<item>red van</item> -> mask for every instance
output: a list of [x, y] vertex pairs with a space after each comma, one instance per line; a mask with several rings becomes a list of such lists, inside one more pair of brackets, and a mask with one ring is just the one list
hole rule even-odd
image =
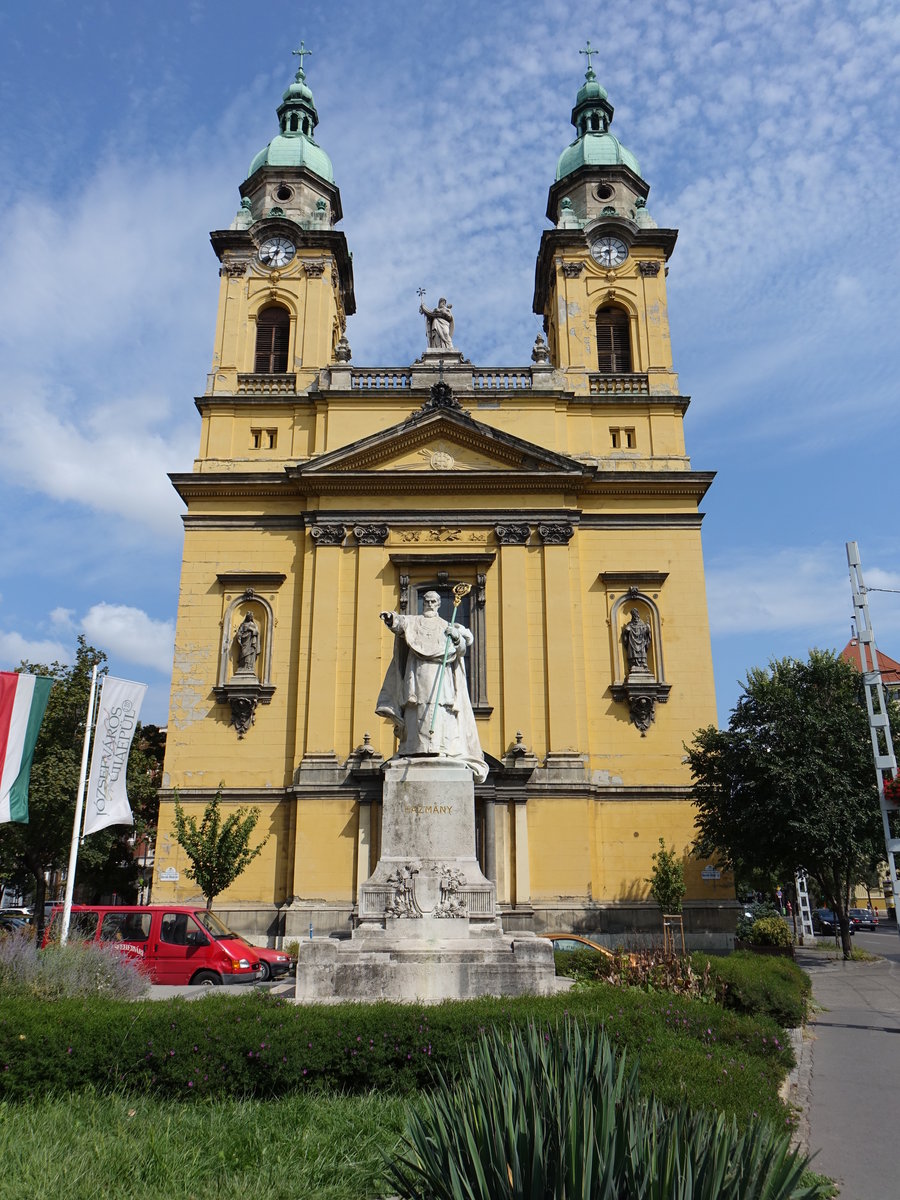
[[[253, 948], [238, 939], [215, 914], [201, 907], [172, 905], [164, 906], [132, 906], [72, 905], [69, 939], [110, 943], [121, 951], [142, 960], [152, 983], [174, 985], [216, 985], [254, 982], [260, 975], [260, 964]], [[55, 906], [41, 945], [59, 940], [62, 926], [63, 906]]]

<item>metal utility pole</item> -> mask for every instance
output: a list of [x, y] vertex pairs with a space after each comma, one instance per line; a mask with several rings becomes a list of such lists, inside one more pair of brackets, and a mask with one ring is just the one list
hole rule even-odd
[[869, 615], [866, 589], [863, 580], [857, 542], [847, 542], [846, 547], [861, 664], [885, 840], [885, 846], [898, 932], [900, 936], [900, 897], [895, 857], [900, 851], [900, 839], [892, 836], [890, 814], [900, 810], [900, 804], [886, 796], [884, 788], [885, 779], [897, 777], [897, 766], [874, 635]]

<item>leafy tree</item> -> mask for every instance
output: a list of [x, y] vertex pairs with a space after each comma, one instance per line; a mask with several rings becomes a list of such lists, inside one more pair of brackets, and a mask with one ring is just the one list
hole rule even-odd
[[223, 819], [220, 808], [221, 789], [207, 806], [199, 825], [194, 817], [185, 816], [176, 790], [175, 797], [175, 837], [193, 864], [184, 873], [198, 884], [205, 899], [207, 909], [211, 909], [214, 898], [227, 888], [261, 852], [268, 839], [268, 835], [254, 849], [249, 846], [250, 838], [260, 816], [260, 808], [239, 808]]
[[684, 875], [684, 864], [678, 858], [674, 849], [667, 849], [664, 838], [659, 837], [660, 850], [651, 856], [654, 863], [649, 881], [651, 894], [659, 906], [663, 914], [675, 914], [682, 912], [682, 901], [686, 891]]
[[[62, 870], [68, 863], [92, 672], [95, 665], [104, 673], [107, 656], [78, 637], [74, 663], [45, 665], [22, 661], [19, 671], [53, 677], [54, 681], [36, 746], [29, 788], [29, 823], [0, 824], [0, 876], [33, 893], [36, 923], [42, 928], [47, 877]], [[114, 893], [126, 896], [133, 894], [135, 870], [129, 839], [133, 833], [130, 827], [114, 826], [90, 836], [80, 847], [77, 879], [78, 891], [85, 900]], [[137, 819], [155, 821], [154, 807], [157, 785], [148, 774], [148, 758], [138, 747], [136, 737], [128, 767], [128, 792]]]
[[701, 857], [714, 857], [743, 877], [759, 870], [791, 878], [797, 869], [805, 869], [839, 919], [845, 958], [850, 954], [848, 911], [851, 888], [882, 844], [883, 832], [861, 676], [855, 667], [830, 652], [811, 650], [808, 661], [786, 658], [750, 671], [725, 731], [711, 726], [698, 732], [687, 751], [694, 779], [693, 794], [698, 812], [695, 851]]

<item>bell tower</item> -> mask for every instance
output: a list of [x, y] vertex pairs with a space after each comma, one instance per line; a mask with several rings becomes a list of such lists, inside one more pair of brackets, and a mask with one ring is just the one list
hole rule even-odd
[[355, 311], [352, 265], [344, 235], [334, 228], [342, 216], [340, 193], [335, 183], [331, 160], [314, 138], [318, 115], [303, 66], [303, 58], [310, 53], [303, 44], [296, 53], [301, 63], [277, 110], [280, 131], [254, 158], [241, 188], [241, 206], [229, 228], [211, 233], [212, 246], [220, 261], [221, 282], [212, 367], [207, 386], [207, 396], [306, 393], [321, 369], [340, 357], [347, 316]]
[[577, 136], [559, 157], [555, 181], [550, 189], [546, 216], [555, 226], [543, 234], [537, 262], [533, 311], [542, 316], [552, 365], [566, 373], [568, 386], [577, 394], [623, 394], [633, 387], [638, 393], [678, 395], [678, 381], [672, 367], [666, 300], [666, 264], [676, 242], [677, 230], [658, 228], [645, 205], [650, 188], [641, 175], [638, 160], [610, 131], [614, 110], [591, 65], [591, 57], [598, 52], [587, 43], [588, 68], [570, 117]]

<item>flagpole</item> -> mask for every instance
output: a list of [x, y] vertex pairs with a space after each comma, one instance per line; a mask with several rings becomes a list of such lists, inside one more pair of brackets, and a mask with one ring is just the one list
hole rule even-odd
[[66, 884], [62, 926], [60, 941], [64, 945], [68, 938], [77, 861], [79, 837], [81, 828], [91, 732], [93, 721], [97, 674], [97, 665], [95, 664], [92, 671], [90, 692], [76, 805]]

